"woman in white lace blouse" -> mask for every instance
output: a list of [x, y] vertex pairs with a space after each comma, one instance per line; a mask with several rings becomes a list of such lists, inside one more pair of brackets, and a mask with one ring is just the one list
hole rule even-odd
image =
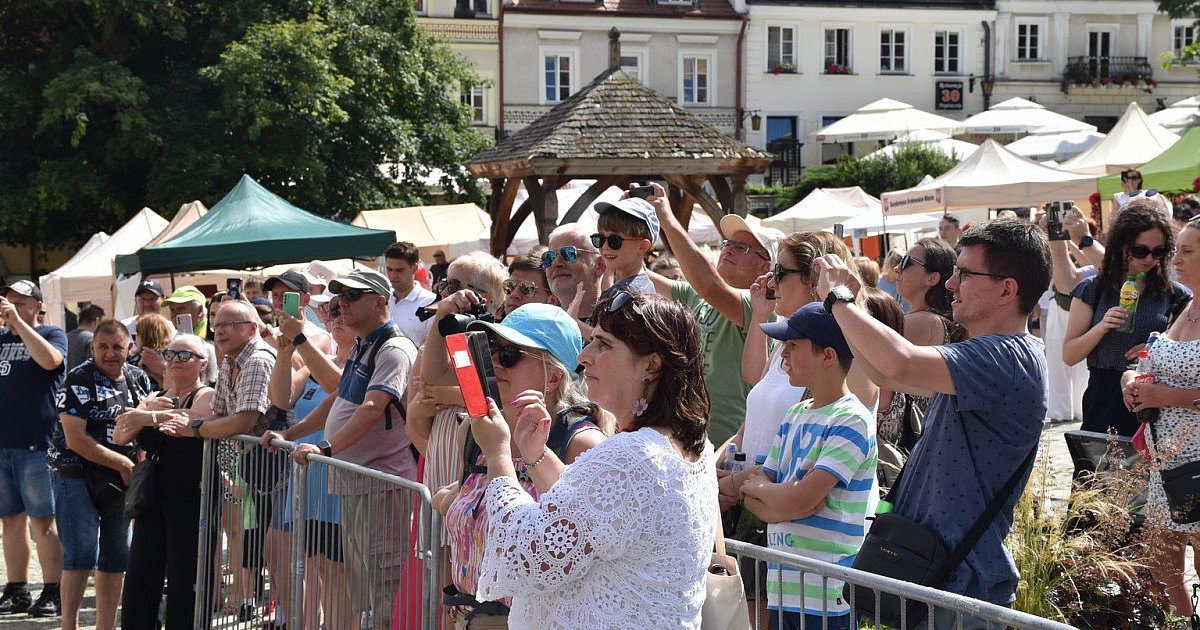
[[[568, 469], [545, 447], [550, 419], [537, 391], [523, 392], [508, 408], [518, 417], [513, 433], [494, 406], [489, 417], [472, 419], [472, 429], [490, 464], [486, 501], [490, 522], [478, 584], [477, 600], [513, 597], [509, 621], [511, 628], [698, 628], [705, 591], [705, 573], [713, 547], [717, 517], [717, 495], [711, 446], [707, 439], [708, 398], [704, 386], [700, 333], [691, 312], [676, 302], [653, 295], [632, 295], [622, 291], [596, 307], [592, 340], [580, 355], [591, 400], [616, 416], [623, 431], [583, 454]], [[536, 501], [518, 484], [512, 461], [514, 445], [539, 488], [550, 488]]]

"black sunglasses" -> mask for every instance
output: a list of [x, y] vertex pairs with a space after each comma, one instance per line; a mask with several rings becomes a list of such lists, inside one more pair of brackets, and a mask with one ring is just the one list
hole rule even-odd
[[200, 355], [189, 350], [178, 350], [164, 349], [161, 353], [165, 361], [169, 362], [178, 357], [181, 362], [188, 362], [195, 358], [200, 358]]
[[905, 254], [900, 260], [896, 266], [896, 270], [902, 271], [915, 264], [925, 268], [925, 261], [918, 259], [911, 255]]
[[1129, 194], [1130, 198], [1136, 197], [1143, 194], [1148, 198], [1152, 197], [1160, 193], [1157, 189], [1149, 189], [1147, 190], [1140, 190], [1134, 191]]
[[345, 289], [337, 295], [345, 302], [355, 302], [359, 300], [369, 293], [367, 291], [356, 289]]
[[492, 357], [498, 365], [506, 369], [511, 368], [520, 362], [526, 351], [519, 347], [514, 345], [500, 345], [493, 339], [490, 344], [492, 351]]
[[1148, 256], [1152, 256], [1155, 260], [1160, 260], [1172, 254], [1173, 250], [1165, 245], [1157, 247], [1152, 249], [1144, 245], [1137, 244], [1129, 247], [1129, 253], [1131, 257], [1138, 259], [1142, 259]]
[[776, 263], [772, 270], [772, 278], [775, 284], [779, 285], [786, 276], [788, 274], [805, 274], [805, 270], [784, 267], [780, 264]]
[[453, 294], [465, 287], [470, 289], [478, 294], [481, 293], [476, 287], [457, 279], [443, 279], [435, 287], [438, 294], [450, 293]]
[[518, 284], [513, 279], [506, 279], [503, 284], [503, 290], [506, 296], [510, 294], [519, 287], [521, 294], [525, 296], [533, 296], [537, 291], [538, 287], [533, 281], [523, 281]]
[[606, 236], [597, 232], [590, 237], [592, 245], [598, 249], [602, 247], [606, 242], [611, 250], [619, 250], [623, 245], [626, 240], [649, 240], [638, 237], [624, 237], [618, 234], [610, 234]]
[[609, 313], [613, 313], [620, 310], [632, 300], [633, 294], [625, 290], [621, 290], [616, 292], [605, 309]]
[[569, 264], [576, 262], [579, 253], [599, 253], [592, 250], [584, 249], [573, 246], [566, 246], [556, 251], [554, 250], [549, 250], [543, 253], [541, 259], [541, 265], [543, 269], [549, 268], [554, 262], [557, 257], [561, 255], [565, 263]]

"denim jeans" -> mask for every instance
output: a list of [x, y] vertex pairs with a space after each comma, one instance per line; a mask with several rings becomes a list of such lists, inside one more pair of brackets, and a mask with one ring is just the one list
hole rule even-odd
[[113, 573], [124, 573], [127, 567], [130, 539], [130, 521], [123, 516], [123, 506], [119, 504], [104, 513], [98, 512], [89, 495], [85, 481], [53, 473], [57, 525], [64, 552], [64, 570], [85, 571], [96, 570]]
[[49, 468], [46, 463], [47, 451], [18, 448], [0, 448], [0, 516], [9, 516], [24, 513], [36, 518], [50, 517], [56, 515]]

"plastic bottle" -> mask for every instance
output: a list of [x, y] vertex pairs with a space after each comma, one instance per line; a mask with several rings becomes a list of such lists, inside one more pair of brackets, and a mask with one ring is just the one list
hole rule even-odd
[[[1142, 350], [1138, 352], [1138, 360], [1134, 382], [1138, 384], [1149, 383], [1153, 383], [1157, 381], [1156, 377], [1152, 372], [1152, 368], [1148, 350]], [[1145, 423], [1154, 422], [1159, 418], [1160, 412], [1160, 408], [1146, 408], [1136, 412], [1136, 416], [1139, 421]]]
[[1126, 333], [1132, 333], [1134, 329], [1134, 318], [1140, 297], [1139, 281], [1145, 276], [1141, 273], [1133, 274], [1131, 273], [1121, 287], [1119, 295], [1119, 306], [1128, 312], [1129, 315], [1121, 326], [1115, 330]]
[[738, 447], [732, 443], [727, 446], [726, 454], [724, 460], [724, 468], [727, 470], [734, 470], [735, 460], [735, 456], [738, 452]]
[[766, 460], [766, 456], [761, 454], [760, 454], [755, 457], [755, 466], [763, 466]]
[[734, 464], [731, 468], [731, 471], [738, 472], [745, 471], [747, 454], [743, 452], [738, 452], [734, 454]]

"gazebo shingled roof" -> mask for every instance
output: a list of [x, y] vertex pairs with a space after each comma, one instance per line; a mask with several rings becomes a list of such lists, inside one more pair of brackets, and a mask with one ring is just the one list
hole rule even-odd
[[[766, 170], [773, 157], [705, 124], [701, 119], [614, 67], [524, 128], [464, 164], [473, 176], [491, 178], [492, 251], [499, 256], [510, 244], [519, 224], [534, 211], [540, 239], [544, 244], [558, 217], [554, 190], [576, 177], [598, 180], [563, 217], [563, 223], [575, 222], [600, 193], [613, 185], [623, 187], [632, 182], [650, 179], [665, 180], [670, 186], [669, 195], [673, 211], [686, 227], [693, 204], [698, 203], [717, 222], [722, 214], [735, 212], [744, 216], [746, 204], [744, 185], [748, 175]], [[519, 181], [524, 181], [530, 197], [515, 213], [511, 212]], [[706, 180], [712, 185], [716, 199], [702, 187]]]

